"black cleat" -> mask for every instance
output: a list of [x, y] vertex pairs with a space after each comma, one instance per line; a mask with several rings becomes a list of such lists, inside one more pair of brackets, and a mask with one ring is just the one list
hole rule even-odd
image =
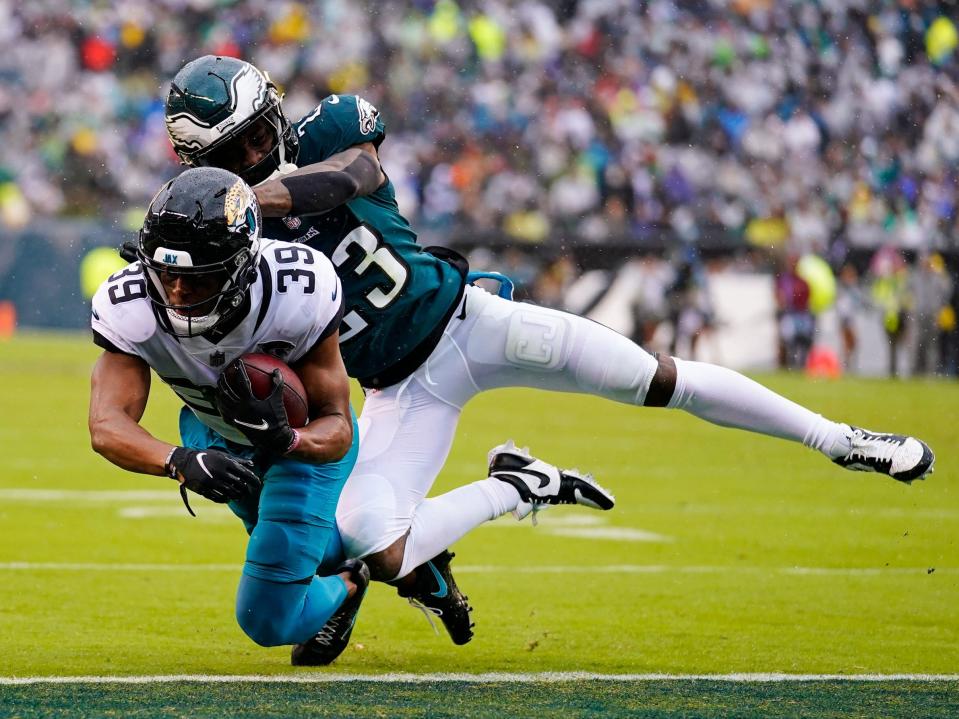
[[410, 590], [399, 588], [400, 596], [406, 597], [411, 605], [423, 611], [432, 624], [431, 615], [439, 617], [455, 645], [462, 645], [472, 640], [474, 623], [471, 618], [472, 607], [468, 603], [468, 597], [462, 594], [455, 581], [449, 567], [450, 562], [455, 555], [446, 549], [431, 560], [416, 568], [415, 573], [415, 583]]
[[319, 633], [304, 643], [294, 645], [291, 654], [291, 663], [295, 666], [325, 666], [333, 662], [345, 649], [348, 645], [358, 612], [368, 587], [370, 579], [370, 573], [366, 564], [360, 559], [351, 559], [345, 561], [335, 569], [335, 574], [350, 572], [352, 582], [358, 587], [352, 598], [348, 597], [323, 627]]
[[596, 482], [591, 475], [574, 470], [562, 470], [532, 456], [526, 448], [519, 448], [511, 440], [494, 448], [489, 453], [489, 475], [514, 486], [520, 494], [521, 499], [535, 508], [545, 505], [576, 504], [602, 510], [609, 510], [615, 505], [615, 498], [611, 493]]

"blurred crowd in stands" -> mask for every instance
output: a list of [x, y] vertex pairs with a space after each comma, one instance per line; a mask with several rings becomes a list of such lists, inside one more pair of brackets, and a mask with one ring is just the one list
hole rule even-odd
[[[0, 230], [21, 228], [39, 216], [103, 216], [120, 227], [135, 227], [155, 189], [178, 170], [162, 121], [167, 82], [185, 61], [206, 53], [242, 56], [266, 70], [285, 92], [287, 114], [298, 119], [328, 93], [360, 93], [380, 108], [389, 132], [381, 154], [405, 212], [429, 241], [537, 248], [496, 258], [527, 274], [528, 291], [542, 301], [557, 303], [575, 271], [564, 250], [584, 244], [638, 253], [667, 247], [666, 256], [690, 256], [689, 248], [760, 248], [762, 261], [779, 268], [778, 295], [782, 315], [802, 314], [802, 283], [788, 280], [797, 257], [813, 254], [824, 258], [840, 278], [874, 303], [889, 305], [889, 318], [940, 302], [936, 321], [945, 328], [955, 300], [950, 265], [959, 250], [959, 34], [959, 5], [953, 0], [329, 0], [321, 2], [194, 0], [126, 0], [116, 3], [69, 0], [0, 1]], [[938, 272], [948, 281], [930, 299], [927, 284], [895, 281], [876, 293], [885, 276], [899, 277], [903, 256], [909, 273]], [[806, 337], [810, 323], [798, 318], [784, 334]], [[693, 281], [680, 260], [672, 266], [679, 285]]]

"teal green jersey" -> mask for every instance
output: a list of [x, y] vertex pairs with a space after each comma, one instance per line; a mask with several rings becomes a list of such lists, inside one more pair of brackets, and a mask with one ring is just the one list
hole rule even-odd
[[[353, 200], [327, 214], [265, 220], [264, 235], [270, 238], [305, 243], [329, 256], [338, 271], [344, 290], [344, 315], [340, 330], [341, 350], [348, 373], [369, 387], [383, 387], [401, 380], [423, 362], [436, 345], [463, 292], [463, 269], [421, 247], [407, 220], [399, 212], [392, 183], [388, 181], [372, 194]], [[297, 164], [302, 167], [322, 161], [352, 146], [368, 142], [379, 145], [386, 131], [375, 107], [360, 97], [332, 95], [296, 124], [300, 146]]]

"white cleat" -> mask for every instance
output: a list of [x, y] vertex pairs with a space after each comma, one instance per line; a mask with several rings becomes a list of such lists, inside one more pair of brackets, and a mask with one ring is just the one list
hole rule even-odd
[[930, 447], [919, 439], [909, 436], [886, 433], [878, 433], [849, 426], [849, 439], [851, 447], [848, 453], [832, 460], [837, 464], [848, 469], [858, 471], [870, 471], [885, 474], [897, 480], [908, 484], [917, 479], [923, 479], [934, 471], [935, 456]]

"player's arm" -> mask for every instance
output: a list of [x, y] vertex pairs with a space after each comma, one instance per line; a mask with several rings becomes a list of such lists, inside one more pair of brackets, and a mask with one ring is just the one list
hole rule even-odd
[[349, 381], [339, 348], [339, 332], [334, 332], [316, 345], [301, 359], [293, 365], [306, 390], [311, 420], [306, 426], [298, 430], [299, 438], [298, 444], [291, 454], [300, 458], [318, 462], [338, 461], [349, 451], [353, 438], [353, 427], [350, 406], [350, 392]]
[[244, 497], [261, 485], [261, 480], [252, 470], [252, 463], [231, 456], [216, 450], [199, 451], [175, 446], [157, 439], [139, 424], [145, 409], [150, 389], [150, 372], [148, 364], [138, 357], [117, 352], [105, 351], [95, 364], [91, 379], [91, 397], [88, 423], [93, 449], [111, 462], [127, 470], [152, 475], [164, 475], [176, 479], [185, 487], [216, 502], [226, 502]]
[[261, 398], [254, 395], [249, 377], [241, 364], [237, 372], [223, 372], [218, 382], [216, 403], [222, 417], [244, 435], [256, 447], [278, 455], [291, 455], [307, 461], [323, 463], [339, 460], [348, 452], [352, 442], [352, 419], [349, 402], [349, 383], [338, 347], [338, 331], [319, 340], [307, 354], [292, 366], [304, 384], [311, 421], [304, 428], [291, 428], [283, 399], [284, 383], [281, 372], [275, 369], [272, 376], [272, 389], [266, 397]]
[[139, 424], [145, 409], [150, 390], [150, 368], [140, 357], [104, 350], [93, 369], [91, 379], [91, 391], [88, 424], [93, 449], [111, 462], [127, 470], [152, 475], [166, 475], [165, 461], [174, 447], [155, 438]]
[[263, 215], [267, 217], [279, 217], [321, 214], [329, 211], [352, 199], [372, 193], [385, 182], [386, 177], [381, 167], [375, 146], [370, 141], [346, 149], [321, 162], [300, 168], [278, 179], [266, 181], [254, 188]]

